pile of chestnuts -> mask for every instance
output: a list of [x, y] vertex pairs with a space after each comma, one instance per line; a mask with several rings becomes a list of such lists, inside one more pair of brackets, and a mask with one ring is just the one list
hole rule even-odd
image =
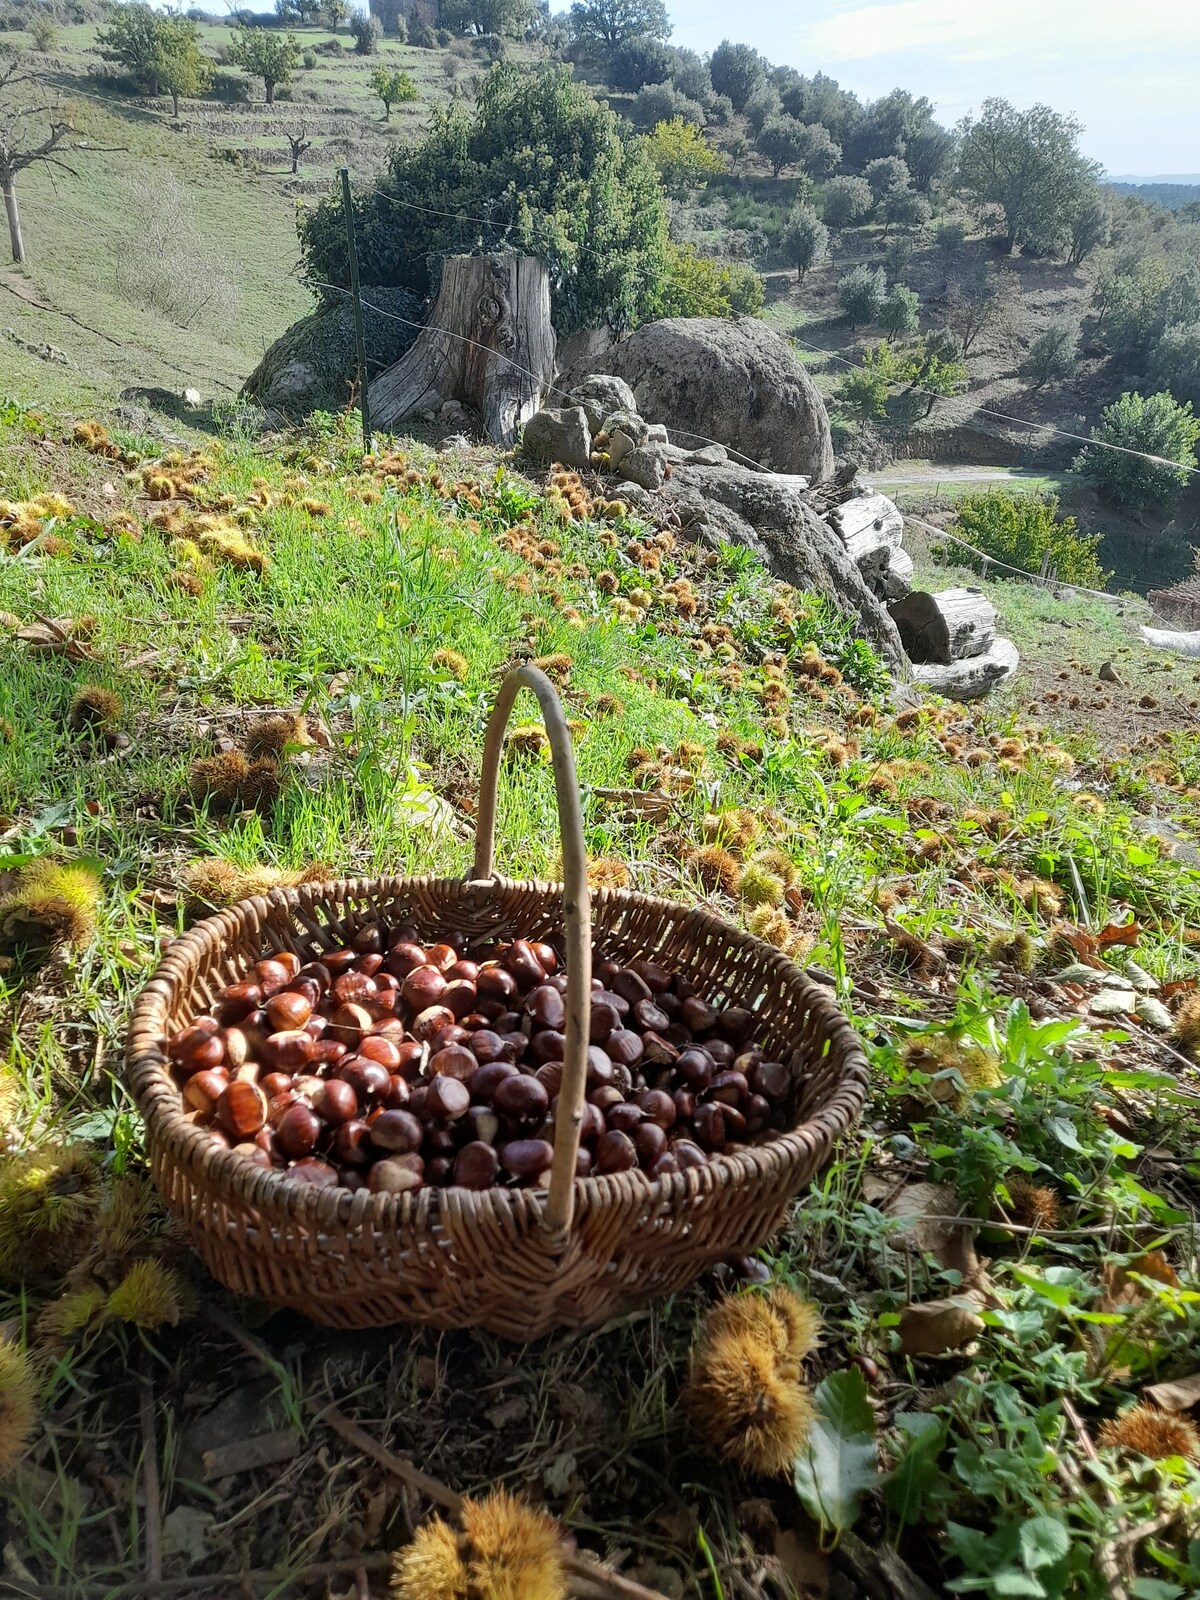
[[[390, 931], [369, 925], [351, 943], [304, 964], [289, 950], [268, 956], [219, 994], [210, 1011], [171, 1036], [167, 1054], [189, 1118], [246, 1160], [310, 1185], [400, 1194], [427, 1185], [484, 1190], [498, 1184], [547, 1185], [565, 1045], [567, 979], [552, 945], [519, 939], [465, 958], [466, 940], [453, 934], [436, 943], [419, 944], [411, 927]], [[686, 978], [647, 960], [596, 960], [592, 983], [586, 1098], [577, 1165], [578, 1176], [639, 1170], [652, 1179], [684, 1170], [786, 1126], [793, 1087], [788, 1068], [749, 1043], [755, 1016], [741, 1007], [712, 1007]]]

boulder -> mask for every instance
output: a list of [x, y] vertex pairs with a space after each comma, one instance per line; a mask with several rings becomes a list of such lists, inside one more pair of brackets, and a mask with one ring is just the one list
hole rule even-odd
[[591, 437], [586, 413], [582, 407], [544, 408], [534, 413], [525, 424], [521, 444], [524, 453], [534, 459], [546, 463], [557, 463], [584, 470], [590, 465]]
[[[594, 372], [618, 376], [631, 386], [643, 417], [667, 425], [673, 443], [697, 447], [716, 439], [736, 453], [777, 472], [802, 474], [817, 482], [831, 477], [834, 464], [827, 413], [815, 385], [787, 343], [759, 320], [743, 317], [726, 320], [715, 318], [670, 318], [644, 325], [597, 358]], [[574, 392], [582, 377], [562, 385]]]
[[[339, 410], [346, 404], [358, 373], [352, 307], [349, 299], [343, 297], [294, 324], [271, 345], [243, 385], [242, 394], [270, 410], [294, 419], [316, 410]], [[369, 379], [401, 359], [417, 339], [423, 314], [422, 301], [403, 289], [363, 286], [364, 333]]]
[[647, 442], [624, 455], [619, 466], [620, 476], [647, 490], [657, 490], [662, 486], [666, 475], [666, 460], [663, 448]]
[[688, 537], [711, 546], [724, 542], [743, 544], [755, 551], [775, 576], [798, 589], [818, 592], [860, 621], [861, 632], [891, 666], [902, 669], [905, 658], [896, 626], [886, 609], [867, 584], [839, 534], [818, 516], [807, 498], [807, 480], [802, 476], [758, 472], [728, 462], [720, 465], [673, 463], [672, 475], [651, 499], [656, 510], [673, 509]]
[[595, 373], [581, 379], [571, 386], [569, 397], [572, 402], [583, 407], [587, 415], [589, 426], [593, 434], [599, 432], [610, 414], [619, 411], [637, 412], [637, 404], [633, 392], [622, 379], [608, 374]]

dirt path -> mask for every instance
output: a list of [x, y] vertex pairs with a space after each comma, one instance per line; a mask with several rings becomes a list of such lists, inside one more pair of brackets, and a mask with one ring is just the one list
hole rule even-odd
[[1044, 475], [1033, 471], [995, 466], [965, 466], [911, 462], [900, 462], [898, 471], [887, 468], [879, 472], [867, 472], [867, 478], [881, 491], [896, 487], [981, 482], [999, 482], [1044, 481]]

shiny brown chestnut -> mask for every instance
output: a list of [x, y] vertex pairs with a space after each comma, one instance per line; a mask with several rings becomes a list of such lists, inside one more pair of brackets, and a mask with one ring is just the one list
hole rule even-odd
[[280, 1147], [288, 1157], [298, 1158], [310, 1154], [316, 1147], [322, 1127], [321, 1120], [310, 1106], [301, 1101], [297, 1101], [285, 1110], [275, 1126], [275, 1133]]
[[332, 1125], [348, 1122], [357, 1116], [359, 1108], [357, 1094], [349, 1082], [339, 1077], [322, 1082], [313, 1102], [314, 1108], [323, 1119]]
[[549, 1171], [553, 1161], [553, 1148], [549, 1142], [541, 1139], [508, 1140], [499, 1151], [500, 1166], [509, 1174], [519, 1179], [526, 1179], [538, 1176]]
[[267, 1123], [267, 1097], [256, 1084], [236, 1079], [227, 1085], [215, 1103], [216, 1119], [224, 1130], [239, 1140], [248, 1140]]
[[424, 1130], [420, 1121], [406, 1110], [390, 1110], [384, 1109], [369, 1122], [369, 1134], [372, 1145], [389, 1153], [406, 1154], [419, 1151], [424, 1137]]
[[494, 1090], [493, 1103], [498, 1112], [517, 1121], [531, 1121], [544, 1115], [548, 1108], [550, 1097], [545, 1087], [537, 1078], [521, 1074], [516, 1074], [501, 1081]]
[[303, 1029], [313, 1014], [314, 1006], [306, 996], [291, 989], [284, 989], [269, 998], [263, 1008], [272, 1032], [290, 1031]]
[[424, 1105], [426, 1114], [440, 1120], [449, 1121], [464, 1116], [470, 1104], [471, 1096], [466, 1084], [457, 1079], [438, 1074], [433, 1077], [427, 1085]]
[[309, 1156], [295, 1161], [288, 1169], [289, 1178], [316, 1188], [330, 1188], [337, 1187], [339, 1183], [339, 1174], [333, 1166], [317, 1157]]
[[491, 1143], [475, 1140], [463, 1146], [454, 1159], [453, 1170], [453, 1182], [459, 1186], [474, 1190], [486, 1190], [494, 1185], [500, 1170], [499, 1156]]
[[401, 1194], [413, 1191], [421, 1187], [424, 1181], [424, 1162], [419, 1155], [409, 1154], [404, 1156], [389, 1157], [377, 1162], [370, 1168], [367, 1178], [367, 1186], [373, 1193]]

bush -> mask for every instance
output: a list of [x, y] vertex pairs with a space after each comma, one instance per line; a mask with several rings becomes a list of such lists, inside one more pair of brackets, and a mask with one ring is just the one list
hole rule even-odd
[[1033, 341], [1019, 369], [1020, 375], [1036, 392], [1049, 383], [1065, 380], [1073, 375], [1077, 364], [1079, 329], [1077, 324], [1064, 318], [1052, 324]]
[[409, 29], [408, 42], [415, 48], [430, 50], [438, 48], [438, 41], [437, 34], [429, 23], [423, 19], [410, 25]]
[[960, 217], [942, 218], [934, 227], [933, 236], [936, 244], [948, 255], [953, 254], [963, 246], [969, 230], [966, 220]]
[[697, 254], [693, 247], [669, 244], [667, 248], [667, 274], [657, 314], [665, 316], [729, 317], [737, 314], [756, 315], [765, 304], [765, 294], [761, 278], [749, 267], [719, 263]]
[[645, 86], [636, 96], [632, 104], [630, 115], [635, 126], [648, 131], [660, 124], [680, 120], [701, 129], [706, 124], [706, 115], [703, 107], [682, 94], [669, 82]]
[[156, 311], [183, 330], [201, 323], [218, 331], [236, 323], [239, 292], [223, 272], [220, 256], [211, 251], [200, 233], [185, 189], [170, 172], [162, 172], [152, 181], [130, 180], [125, 187], [126, 213], [130, 223], [116, 269], [117, 288], [133, 304]]
[[744, 111], [752, 94], [764, 78], [767, 64], [762, 56], [748, 46], [724, 40], [713, 52], [710, 61], [711, 81], [716, 92], [729, 97], [737, 111]]
[[376, 54], [384, 31], [381, 23], [377, 16], [361, 12], [355, 12], [350, 21], [349, 30], [355, 42], [355, 52], [361, 55]]
[[877, 323], [891, 341], [899, 337], [907, 337], [915, 333], [919, 325], [920, 300], [916, 292], [903, 285], [895, 284], [884, 301], [877, 315]]
[[796, 266], [801, 282], [812, 267], [825, 265], [829, 258], [829, 231], [811, 206], [799, 205], [792, 213], [784, 230], [781, 241], [782, 249], [789, 264]]
[[58, 42], [58, 30], [51, 15], [45, 12], [39, 12], [30, 19], [27, 26], [33, 41], [35, 50], [44, 54], [55, 48]]
[[[1096, 554], [1103, 535], [1082, 536], [1073, 517], [1058, 518], [1058, 497], [1009, 493], [997, 488], [964, 497], [959, 503], [954, 531], [985, 554], [1029, 572], [1039, 572], [1046, 556], [1062, 581], [1102, 590], [1109, 576], [1100, 566]], [[954, 561], [961, 561], [961, 555], [955, 548]]]
[[306, 48], [303, 52], [302, 57], [302, 65], [305, 70], [314, 70], [318, 64], [318, 57], [316, 51], [310, 48]]
[[838, 282], [837, 295], [840, 308], [852, 327], [872, 324], [876, 321], [882, 308], [886, 292], [886, 279], [882, 268], [871, 269], [861, 264]]
[[[535, 69], [501, 63], [488, 71], [473, 110], [461, 105], [436, 114], [423, 141], [392, 150], [387, 177], [355, 198], [362, 281], [407, 289], [424, 298], [435, 288], [443, 258], [480, 247], [480, 216], [496, 219], [481, 243], [538, 256], [549, 265], [554, 325], [560, 334], [607, 322], [621, 330], [653, 317], [665, 270], [666, 217], [664, 196], [642, 141], [627, 137], [613, 112], [596, 103], [586, 86], [572, 82], [570, 70], [545, 64]], [[309, 280], [349, 287], [340, 197], [331, 194], [300, 217], [301, 247]], [[397, 200], [427, 209], [405, 209]]]
[[1152, 354], [1150, 365], [1150, 377], [1158, 389], [1167, 391], [1179, 402], [1190, 402], [1195, 406], [1200, 406], [1200, 320], [1187, 323], [1179, 323], [1167, 328]]
[[839, 229], [853, 224], [863, 219], [869, 212], [873, 204], [873, 196], [867, 183], [863, 178], [842, 176], [832, 179], [825, 184], [822, 194], [824, 220], [829, 227]]
[[664, 83], [672, 74], [674, 52], [660, 39], [638, 34], [624, 40], [614, 48], [609, 59], [608, 79], [613, 88], [634, 94], [644, 86]]
[[[1191, 403], [1180, 405], [1167, 392], [1146, 397], [1138, 393], [1126, 393], [1103, 411], [1101, 426], [1092, 429], [1092, 441], [1075, 460], [1073, 468], [1094, 484], [1101, 494], [1117, 503], [1145, 509], [1171, 502], [1188, 481], [1188, 469], [1196, 466], [1195, 447], [1200, 435], [1200, 421], [1193, 416]], [[1146, 455], [1158, 457], [1160, 461], [1145, 460]]]
[[866, 420], [882, 420], [886, 415], [887, 400], [892, 385], [900, 379], [900, 371], [895, 354], [888, 345], [881, 343], [865, 351], [861, 366], [843, 380], [839, 390], [839, 399]]
[[670, 121], [657, 124], [647, 139], [647, 151], [668, 193], [678, 195], [689, 189], [702, 187], [709, 177], [722, 173], [726, 164], [722, 155], [707, 144], [700, 130], [677, 116]]

